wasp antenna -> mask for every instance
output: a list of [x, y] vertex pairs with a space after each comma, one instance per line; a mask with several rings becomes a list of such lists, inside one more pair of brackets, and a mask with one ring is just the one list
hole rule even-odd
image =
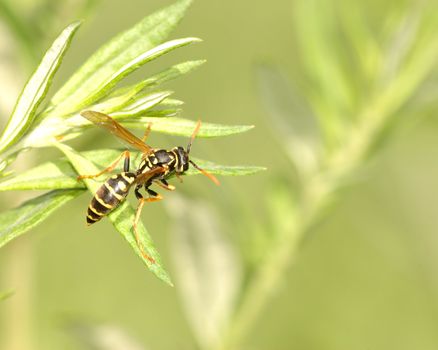
[[203, 169], [201, 168], [197, 165], [191, 160], [188, 161], [199, 171], [204, 175], [210, 179], [212, 181], [218, 186], [220, 185], [220, 183], [218, 179], [213, 175], [209, 173]]
[[190, 139], [189, 143], [186, 151], [188, 155], [190, 152], [191, 146], [194, 140], [200, 129], [201, 123], [201, 122], [199, 119], [198, 121]]

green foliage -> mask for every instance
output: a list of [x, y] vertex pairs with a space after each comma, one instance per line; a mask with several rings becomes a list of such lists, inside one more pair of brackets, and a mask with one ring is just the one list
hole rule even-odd
[[[192, 71], [206, 61], [200, 60], [183, 62], [130, 86], [116, 87], [120, 81], [142, 65], [174, 50], [200, 40], [196, 38], [185, 38], [163, 42], [185, 14], [191, 0], [181, 0], [145, 18], [130, 29], [118, 35], [98, 49], [56, 93], [46, 108], [39, 109], [72, 38], [80, 23], [76, 22], [67, 27], [54, 42], [24, 89], [0, 141], [0, 176], [6, 176], [10, 165], [23, 149], [55, 146], [65, 154], [66, 158], [45, 163], [16, 176], [6, 178], [0, 185], [1, 190], [52, 190], [46, 193], [2, 214], [0, 218], [0, 247], [43, 221], [58, 208], [84, 191], [86, 186], [93, 194], [102, 182], [87, 180], [80, 182], [76, 180], [78, 174], [91, 174], [96, 173], [114, 159], [117, 151], [108, 149], [79, 153], [61, 142], [80, 136], [91, 124], [78, 114], [85, 109], [109, 113], [126, 127], [145, 129], [146, 123], [152, 123], [152, 130], [168, 134], [190, 136], [197, 124], [193, 121], [176, 117], [183, 102], [170, 98], [172, 91], [160, 89], [162, 84]], [[154, 264], [143, 257], [133, 235], [132, 227], [135, 211], [126, 201], [108, 216], [110, 220], [152, 272], [163, 281], [171, 285], [170, 277], [163, 267], [159, 256], [146, 229], [142, 224], [138, 225], [142, 243], [150, 256], [156, 260]], [[238, 125], [234, 126], [204, 123], [198, 137], [218, 137], [249, 131], [253, 126]], [[263, 169], [259, 167], [225, 166], [199, 160], [199, 165], [215, 174], [224, 175], [243, 175], [255, 173]], [[191, 171], [186, 174], [191, 176], [197, 172]]]
[[284, 272], [298, 257], [302, 244], [310, 231], [326, 214], [329, 207], [340, 197], [341, 189], [345, 187], [369, 158], [380, 150], [375, 145], [387, 137], [389, 131], [397, 126], [402, 107], [410, 103], [410, 110], [420, 109], [414, 100], [425, 82], [435, 73], [438, 56], [438, 45], [433, 33], [437, 30], [436, 13], [426, 5], [412, 8], [399, 4], [398, 17], [381, 17], [377, 23], [369, 23], [364, 13], [369, 9], [364, 2], [320, 0], [294, 2], [294, 35], [300, 64], [296, 69], [293, 81], [289, 81], [281, 70], [271, 64], [260, 65], [257, 70], [259, 92], [275, 135], [280, 139], [297, 177], [270, 188], [266, 202], [267, 220], [265, 227], [249, 228], [254, 234], [250, 239], [247, 261], [247, 279], [241, 287], [239, 302], [222, 338], [213, 349], [240, 349], [256, 320], [260, 319], [264, 308], [283, 281]]
[[83, 190], [55, 190], [27, 201], [17, 208], [4, 212], [0, 214], [0, 247], [39, 224], [52, 214], [56, 210], [69, 201], [75, 198], [80, 194], [84, 192]]
[[[102, 53], [98, 52], [88, 61], [84, 65], [77, 75], [72, 77], [71, 83], [68, 82], [53, 98], [51, 103], [54, 109], [48, 115], [54, 115], [60, 113], [67, 115], [82, 109], [101, 99], [123, 78], [144, 64], [165, 54], [177, 48], [182, 47], [201, 40], [194, 38], [189, 38], [173, 40], [160, 45], [145, 52], [141, 50], [135, 52], [132, 59], [128, 60], [130, 57], [125, 50], [125, 40], [123, 37], [114, 43], [115, 47], [122, 46], [119, 53], [115, 53], [116, 57], [109, 59], [106, 54], [108, 49], [106, 47], [102, 48]], [[105, 56], [105, 62], [110, 62], [102, 66], [101, 58]], [[144, 33], [140, 33], [136, 39], [137, 41], [142, 37]], [[130, 44], [136, 48], [138, 45]], [[109, 50], [112, 55], [113, 50]]]
[[50, 86], [52, 79], [61, 63], [64, 56], [74, 35], [81, 22], [75, 22], [67, 27], [54, 42], [43, 58], [40, 64], [24, 88], [17, 102], [13, 112], [9, 119], [8, 123], [0, 139], [0, 154], [8, 148], [19, 141], [26, 131], [32, 124], [36, 115], [37, 109], [43, 100]]

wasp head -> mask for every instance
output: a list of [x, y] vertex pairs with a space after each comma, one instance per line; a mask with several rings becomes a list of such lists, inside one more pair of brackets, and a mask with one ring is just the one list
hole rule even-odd
[[179, 146], [174, 148], [174, 151], [177, 153], [178, 161], [176, 168], [177, 173], [182, 173], [188, 170], [190, 161], [189, 158], [189, 154], [183, 147]]

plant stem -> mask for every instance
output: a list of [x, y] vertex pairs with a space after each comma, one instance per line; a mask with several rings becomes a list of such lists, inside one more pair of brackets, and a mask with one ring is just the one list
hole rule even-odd
[[281, 233], [282, 237], [271, 250], [271, 253], [266, 257], [265, 262], [259, 269], [254, 277], [246, 288], [240, 305], [228, 329], [228, 333], [224, 338], [223, 343], [218, 346], [216, 350], [223, 350], [240, 349], [242, 342], [263, 310], [264, 306], [271, 296], [276, 290], [282, 279], [287, 268], [295, 262], [300, 252], [300, 246], [303, 238], [310, 227], [314, 222], [330, 196], [332, 189], [327, 188], [318, 178], [314, 178], [313, 183], [306, 186], [306, 204], [301, 207], [300, 214], [296, 217], [302, 217], [301, 221], [295, 223], [295, 226]]
[[347, 146], [340, 149], [329, 158], [326, 165], [326, 171], [322, 171], [304, 180], [302, 184], [303, 197], [295, 225], [286, 232], [280, 233], [283, 239], [271, 249], [271, 253], [265, 258], [265, 263], [260, 266], [255, 276], [246, 287], [240, 304], [229, 327], [222, 343], [218, 345], [217, 350], [229, 350], [240, 349], [242, 342], [262, 312], [265, 305], [278, 287], [287, 269], [295, 262], [300, 251], [300, 244], [308, 231], [319, 218], [334, 192], [339, 188], [339, 184], [358, 167], [366, 156], [376, 137], [387, 121], [390, 115], [382, 106], [387, 102], [377, 98], [369, 107], [361, 112], [364, 122], [361, 127], [350, 133], [347, 142]]
[[33, 252], [32, 241], [28, 239], [21, 239], [13, 243], [9, 249], [3, 269], [2, 285], [14, 289], [14, 294], [7, 300], [2, 303], [3, 314], [2, 321], [3, 326], [0, 344], [0, 349], [12, 349], [29, 350], [34, 349], [33, 326], [33, 314], [32, 310], [33, 300], [32, 296], [34, 292], [33, 283]]

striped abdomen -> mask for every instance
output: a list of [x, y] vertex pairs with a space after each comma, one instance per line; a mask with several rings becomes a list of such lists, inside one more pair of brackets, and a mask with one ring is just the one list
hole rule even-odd
[[98, 221], [119, 205], [126, 197], [131, 186], [134, 182], [136, 177], [135, 173], [125, 172], [119, 173], [121, 174], [114, 175], [105, 182], [96, 192], [88, 208], [87, 217], [87, 224], [90, 225]]

